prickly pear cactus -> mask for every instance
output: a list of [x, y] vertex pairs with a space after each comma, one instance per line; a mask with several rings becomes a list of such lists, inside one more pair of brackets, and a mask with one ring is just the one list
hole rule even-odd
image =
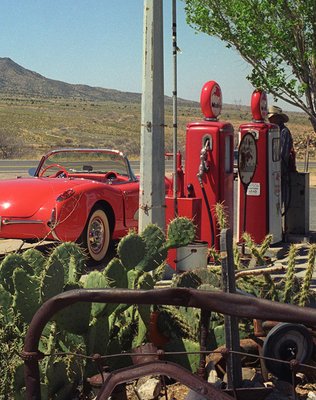
[[160, 307], [160, 312], [157, 321], [158, 328], [161, 334], [167, 337], [172, 339], [179, 338], [186, 338], [194, 341], [198, 341], [198, 332], [200, 316], [200, 312], [198, 309], [181, 307], [167, 306], [165, 305]]
[[[91, 303], [85, 302], [77, 302], [67, 307], [55, 314], [54, 318], [53, 318], [56, 322], [59, 329], [67, 331], [71, 333], [78, 334], [84, 334], [88, 331], [91, 311]], [[81, 285], [78, 283], [69, 283], [64, 288], [64, 292], [69, 290], [80, 289]]]
[[50, 256], [53, 260], [55, 258], [64, 266], [64, 283], [66, 284], [69, 282], [78, 282], [85, 269], [85, 265], [87, 257], [83, 251], [76, 243], [70, 242], [66, 242], [57, 246], [51, 254]]
[[164, 350], [167, 352], [187, 352], [187, 353], [191, 352], [195, 352], [195, 354], [174, 354], [166, 355], [165, 360], [176, 363], [182, 366], [190, 371], [194, 373], [196, 372], [199, 366], [199, 354], [197, 354], [200, 350], [200, 346], [198, 342], [193, 341], [185, 339], [176, 338], [165, 345]]
[[153, 224], [149, 224], [144, 230], [141, 234], [141, 236], [145, 242], [146, 248], [145, 256], [139, 263], [136, 267], [136, 269], [146, 272], [152, 271], [159, 267], [167, 258], [167, 250], [165, 247], [166, 241], [165, 236], [162, 230], [157, 225]]
[[12, 296], [8, 291], [4, 289], [2, 285], [0, 285], [0, 312], [4, 317], [4, 313], [1, 312], [1, 308], [4, 308], [2, 309], [6, 310], [11, 306], [12, 302]]
[[[108, 282], [108, 287], [115, 288], [128, 288], [128, 275], [134, 271], [134, 269], [127, 271], [121, 262], [118, 258], [113, 258], [104, 270], [103, 273]], [[107, 303], [104, 312], [109, 316], [118, 309], [118, 308], [122, 310], [126, 308], [126, 305], [111, 303]]]
[[101, 317], [92, 319], [88, 333], [85, 336], [86, 346], [86, 350], [87, 354], [106, 354], [106, 350], [109, 339], [110, 331], [110, 325], [108, 316]]
[[[1, 313], [5, 308], [7, 317], [2, 319], [17, 326], [16, 320], [29, 322], [40, 305], [51, 297], [68, 290], [83, 288], [127, 288], [149, 290], [154, 287], [156, 277], [147, 271], [154, 271], [165, 262], [169, 248], [184, 245], [194, 239], [194, 228], [192, 222], [181, 218], [179, 223], [172, 221], [167, 242], [163, 231], [157, 225], [150, 225], [139, 235], [131, 232], [121, 242], [118, 248], [118, 258], [113, 259], [102, 272], [93, 271], [83, 276], [86, 257], [79, 247], [73, 243], [64, 243], [56, 247], [48, 257], [35, 250], [26, 251], [23, 255], [11, 255], [0, 264], [0, 307]], [[58, 351], [108, 354], [121, 352], [123, 348], [130, 351], [130, 346], [139, 345], [146, 341], [152, 305], [96, 304], [81, 302], [70, 305], [56, 314], [43, 332], [40, 349], [49, 353]], [[71, 398], [74, 388], [70, 382], [78, 382], [78, 376], [82, 381], [82, 374], [73, 366], [67, 363], [65, 375], [65, 365], [53, 357], [45, 360], [42, 364], [42, 398]], [[83, 366], [85, 375], [96, 372], [94, 364], [88, 361]], [[113, 366], [122, 367], [122, 363], [130, 362], [126, 357], [117, 361], [113, 358]], [[74, 377], [69, 380], [69, 371], [74, 371]], [[23, 386], [19, 392], [23, 399]], [[12, 314], [8, 313], [7, 308], [11, 310]], [[0, 360], [0, 368], [4, 367]]]
[[31, 266], [34, 272], [34, 275], [39, 276], [42, 272], [44, 269], [46, 263], [46, 259], [44, 255], [38, 250], [34, 248], [30, 248], [22, 253], [22, 256], [25, 261]]
[[[93, 271], [88, 274], [88, 275], [84, 283], [84, 288], [89, 289], [94, 289], [109, 288], [109, 282], [106, 278], [101, 272], [97, 271]], [[105, 309], [106, 305], [105, 303], [92, 303], [91, 310], [92, 317], [97, 317], [102, 314], [103, 310]]]
[[187, 271], [185, 272], [177, 275], [175, 274], [172, 279], [172, 287], [184, 287], [197, 289], [202, 283], [202, 281], [200, 278], [195, 272], [196, 271]]
[[30, 265], [26, 262], [22, 256], [18, 254], [8, 254], [3, 260], [0, 265], [0, 282], [4, 288], [12, 294], [14, 294], [13, 274], [16, 268], [22, 269], [26, 272], [31, 275], [33, 274], [33, 270]]
[[159, 251], [153, 253], [153, 252], [149, 251], [147, 252], [145, 258], [138, 264], [136, 268], [141, 271], [146, 272], [154, 271], [156, 269], [163, 263], [164, 263], [167, 257], [167, 251], [165, 248], [161, 248]]
[[40, 288], [41, 300], [42, 303], [46, 301], [50, 298], [58, 294], [63, 292], [64, 282], [64, 268], [60, 261], [55, 257], [49, 257], [47, 264], [45, 266], [41, 276]]
[[103, 271], [103, 275], [104, 275], [108, 282], [109, 287], [123, 288], [127, 288], [128, 286], [127, 270], [123, 264], [122, 264], [121, 260], [117, 258], [113, 258], [105, 268]]
[[[12, 398], [21, 399], [25, 397], [24, 379], [20, 379], [20, 358], [14, 359], [16, 353], [20, 352], [23, 347], [23, 338], [26, 332], [27, 325], [43, 301], [64, 291], [81, 287], [78, 283], [64, 286], [64, 282], [78, 278], [83, 270], [83, 258], [78, 246], [74, 244], [64, 244], [54, 249], [50, 256], [44, 256], [39, 251], [32, 249], [21, 254], [11, 254], [4, 259], [0, 266], [0, 311], [1, 315], [0, 324], [0, 351], [8, 353], [9, 361], [0, 359], [0, 371], [7, 371], [2, 375], [7, 382], [5, 386], [0, 385], [0, 398]], [[89, 323], [92, 318], [91, 303], [76, 303], [60, 312], [55, 317], [57, 322], [51, 322], [47, 324], [42, 334], [39, 349], [46, 353], [58, 351], [73, 352], [77, 351], [84, 352], [85, 347], [83, 339], [80, 335], [86, 335], [89, 330]], [[73, 397], [74, 390], [78, 380], [82, 380], [82, 374], [76, 364], [67, 358], [67, 363], [63, 366], [57, 363], [56, 357], [46, 358], [41, 365], [42, 375], [41, 384], [42, 398], [53, 398], [68, 399]], [[98, 337], [105, 338], [98, 330]], [[64, 374], [66, 365], [67, 375]], [[70, 370], [74, 375], [70, 377]], [[104, 275], [100, 273], [105, 281]], [[49, 371], [54, 371], [51, 375]], [[81, 341], [77, 339], [81, 337]]]
[[144, 240], [146, 244], [146, 247], [147, 251], [151, 249], [152, 253], [159, 251], [164, 245], [165, 245], [166, 241], [165, 235], [163, 231], [158, 225], [154, 224], [148, 224], [145, 228], [141, 234], [141, 236]]
[[51, 362], [47, 371], [47, 390], [48, 398], [64, 399], [65, 400], [71, 398], [71, 397], [76, 381], [74, 382], [71, 380], [74, 378], [78, 381], [78, 377], [74, 377], [71, 373], [75, 366], [70, 360], [55, 360]]
[[141, 277], [143, 272], [138, 270], [131, 270], [127, 272], [128, 284], [128, 288], [131, 289], [135, 289], [137, 286], [138, 279]]
[[117, 248], [117, 252], [124, 267], [128, 270], [134, 269], [138, 264], [145, 256], [146, 249], [146, 245], [144, 241], [141, 236], [140, 236], [134, 232], [130, 232], [130, 233], [121, 239], [119, 243]]
[[169, 223], [167, 233], [167, 237], [168, 239], [166, 245], [167, 248], [176, 248], [187, 245], [192, 242], [195, 238], [195, 228], [193, 222], [189, 219], [185, 217], [177, 217]]
[[21, 268], [16, 268], [13, 274], [13, 280], [14, 284], [15, 292], [13, 296], [13, 308], [20, 314], [22, 318], [24, 323], [30, 323], [35, 313], [40, 305], [40, 301], [39, 284], [38, 279], [34, 277], [29, 275]]
[[[133, 342], [133, 347], [137, 347], [141, 345], [145, 341], [147, 333], [147, 327], [149, 326], [151, 307], [151, 305], [147, 304], [141, 305], [141, 304], [136, 307], [138, 312], [136, 316], [138, 320], [138, 332], [137, 336]], [[149, 290], [154, 288], [154, 282], [152, 276], [148, 273], [144, 273], [139, 277], [137, 284], [137, 289]]]

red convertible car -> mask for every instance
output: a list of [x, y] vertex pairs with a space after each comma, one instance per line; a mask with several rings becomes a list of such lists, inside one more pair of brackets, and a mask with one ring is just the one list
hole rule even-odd
[[0, 238], [20, 239], [30, 242], [41, 240], [72, 241], [82, 243], [91, 258], [96, 261], [102, 260], [107, 252], [110, 239], [118, 239], [125, 235], [130, 228], [137, 228], [138, 222], [139, 194], [139, 179], [134, 175], [127, 157], [118, 151], [105, 149], [60, 149], [49, 152], [42, 158], [32, 177], [11, 179], [0, 181]]

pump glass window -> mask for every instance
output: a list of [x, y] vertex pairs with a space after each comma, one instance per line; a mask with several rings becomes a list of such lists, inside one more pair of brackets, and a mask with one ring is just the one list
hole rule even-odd
[[280, 138], [273, 138], [272, 141], [272, 161], [275, 162], [280, 160]]

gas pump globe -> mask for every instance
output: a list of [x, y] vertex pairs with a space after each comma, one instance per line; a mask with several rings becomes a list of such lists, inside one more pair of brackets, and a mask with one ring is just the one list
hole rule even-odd
[[[270, 232], [273, 236], [272, 243], [276, 243], [282, 240], [282, 222], [281, 199], [281, 172], [280, 149], [280, 137], [278, 125], [264, 122], [267, 115], [267, 100], [266, 93], [262, 91], [257, 90], [252, 93], [251, 106], [253, 121], [249, 123], [240, 125], [239, 130], [239, 144], [245, 135], [252, 135], [256, 143], [257, 153], [256, 168], [251, 180], [248, 184], [246, 190], [241, 178], [239, 179], [238, 186], [238, 206], [237, 233], [239, 242], [244, 231], [250, 234], [256, 243], [260, 244], [265, 237]], [[241, 171], [239, 166], [239, 175]]]

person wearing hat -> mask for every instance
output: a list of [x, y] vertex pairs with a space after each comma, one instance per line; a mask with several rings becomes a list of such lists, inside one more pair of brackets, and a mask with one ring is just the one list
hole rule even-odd
[[282, 202], [287, 209], [288, 204], [287, 204], [290, 200], [288, 194], [289, 187], [289, 183], [290, 172], [296, 171], [295, 154], [293, 143], [293, 139], [290, 130], [284, 125], [289, 121], [289, 117], [284, 113], [280, 107], [274, 105], [270, 107], [269, 106], [268, 115], [269, 122], [278, 125], [280, 130], [280, 142], [281, 164], [281, 172]]

